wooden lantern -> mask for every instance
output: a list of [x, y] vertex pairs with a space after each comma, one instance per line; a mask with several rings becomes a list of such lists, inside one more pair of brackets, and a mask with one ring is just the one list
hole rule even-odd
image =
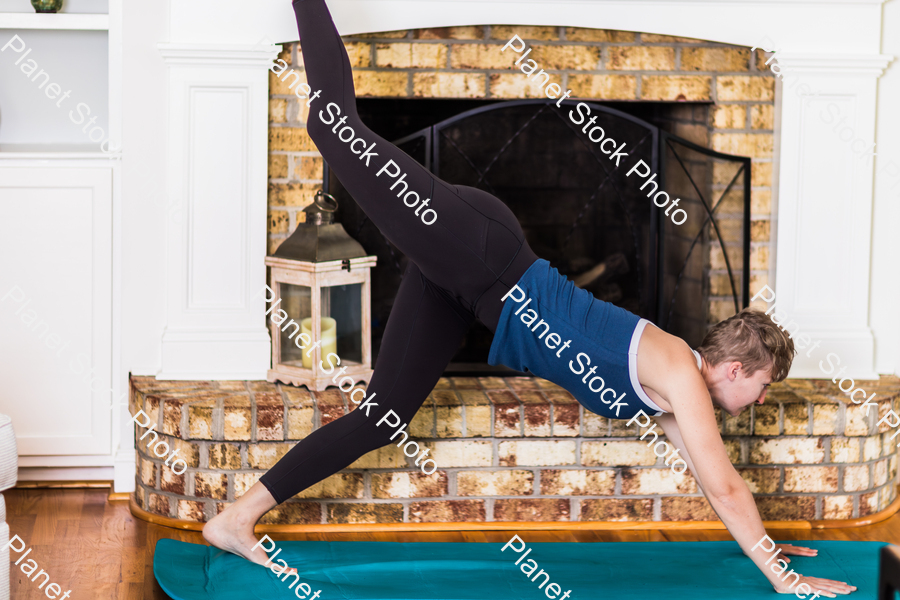
[[[265, 263], [271, 270], [271, 288], [274, 294], [266, 309], [272, 340], [272, 367], [268, 372], [268, 381], [307, 386], [311, 390], [321, 391], [330, 386], [338, 386], [348, 391], [359, 381], [368, 383], [372, 375], [371, 358], [370, 270], [376, 264], [377, 256], [367, 256], [361, 245], [350, 237], [339, 223], [335, 223], [333, 214], [337, 204], [333, 197], [320, 191], [313, 203], [303, 211], [305, 220]], [[327, 196], [334, 206], [324, 203]]]

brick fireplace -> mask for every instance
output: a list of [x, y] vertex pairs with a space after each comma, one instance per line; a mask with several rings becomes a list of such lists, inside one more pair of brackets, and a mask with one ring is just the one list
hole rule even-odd
[[[683, 521], [716, 519], [690, 475], [675, 475], [638, 439], [642, 430], [586, 412], [563, 390], [536, 378], [448, 377], [441, 380], [411, 425], [411, 434], [433, 449], [439, 469], [432, 477], [420, 474], [393, 445], [380, 449], [268, 514], [265, 523], [310, 525], [530, 521]], [[583, 28], [491, 25], [393, 31], [345, 37], [359, 97], [479, 100], [534, 98], [536, 92], [499, 49], [515, 33], [534, 47], [533, 56], [573, 96], [600, 102], [678, 102], [667, 125], [676, 134], [717, 151], [751, 157], [751, 291], [773, 281], [773, 177], [775, 82], [762, 54], [746, 47], [653, 34]], [[716, 411], [730, 457], [753, 491], [765, 520], [831, 521], [864, 518], [886, 509], [896, 498], [898, 458], [885, 428], [875, 422], [890, 409], [900, 410], [900, 379], [884, 377], [860, 384], [880, 397], [879, 414], [866, 416], [828, 381], [793, 379], [774, 387], [767, 403], [735, 419]], [[134, 503], [150, 514], [192, 522], [206, 521], [245, 491], [299, 439], [355, 407], [340, 391], [310, 392], [303, 388], [248, 381], [156, 381], [152, 378], [132, 378], [132, 412], [142, 409], [154, 419], [164, 437], [190, 459], [187, 473], [178, 477], [140, 443]], [[297, 217], [323, 183], [323, 161], [305, 130], [306, 110], [282, 81], [269, 73], [268, 253], [272, 253], [297, 225]], [[708, 324], [733, 314], [721, 253], [713, 244], [707, 258], [710, 271]], [[298, 44], [286, 43], [280, 56], [296, 70], [303, 70]], [[713, 172], [714, 185], [723, 188], [726, 175]]]
[[[563, 89], [572, 89], [574, 98], [620, 103], [661, 102], [684, 103], [671, 109], [662, 126], [675, 134], [715, 151], [752, 157], [751, 212], [750, 290], [757, 290], [770, 279], [774, 108], [774, 79], [760, 50], [752, 57], [749, 48], [653, 34], [566, 27], [507, 26], [492, 25], [374, 33], [344, 38], [354, 69], [354, 81], [360, 98], [412, 98], [502, 100], [540, 97], [540, 90], [512, 65], [517, 57], [500, 49], [516, 33], [534, 48], [531, 55]], [[269, 184], [269, 252], [273, 251], [296, 225], [297, 215], [322, 184], [322, 161], [304, 128], [308, 109], [279, 78], [270, 73]], [[706, 312], [710, 324], [735, 313], [721, 250], [713, 243], [709, 250], [709, 300]], [[303, 59], [297, 44], [284, 44], [280, 57], [301, 72]], [[713, 192], [718, 196], [734, 174], [715, 163]]]

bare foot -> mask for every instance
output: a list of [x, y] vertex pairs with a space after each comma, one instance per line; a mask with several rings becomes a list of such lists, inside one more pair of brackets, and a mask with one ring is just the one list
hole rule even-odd
[[[239, 511], [230, 506], [204, 525], [202, 532], [204, 539], [213, 546], [240, 556], [254, 563], [271, 568], [272, 564], [280, 568], [277, 563], [266, 564], [270, 559], [264, 548], [266, 544], [260, 544], [254, 534], [255, 519], [252, 523], [248, 518], [243, 518]], [[296, 569], [289, 568], [282, 572], [278, 572], [279, 576], [296, 573]]]

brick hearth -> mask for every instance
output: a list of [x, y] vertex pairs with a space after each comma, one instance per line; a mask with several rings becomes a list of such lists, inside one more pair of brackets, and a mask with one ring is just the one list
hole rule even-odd
[[[481, 521], [647, 521], [708, 520], [716, 518], [690, 474], [676, 475], [637, 438], [643, 431], [622, 421], [610, 421], [584, 410], [565, 390], [538, 378], [444, 378], [439, 383], [409, 427], [412, 437], [430, 449], [439, 470], [426, 477], [394, 445], [379, 449], [267, 514], [262, 522], [294, 524], [401, 523]], [[884, 377], [879, 381], [857, 383], [878, 399], [879, 414], [867, 415], [827, 380], [792, 380], [774, 385], [764, 406], [755, 406], [736, 419], [716, 411], [730, 458], [754, 493], [764, 520], [846, 519], [867, 516], [888, 506], [896, 496], [898, 457], [886, 425], [875, 422], [891, 408], [900, 412], [900, 378]], [[320, 392], [257, 381], [159, 381], [146, 377], [133, 377], [130, 411], [145, 410], [169, 445], [189, 464], [185, 474], [176, 475], [140, 441], [134, 501], [150, 513], [191, 521], [206, 521], [242, 494], [301, 438], [357, 407], [337, 388]]]

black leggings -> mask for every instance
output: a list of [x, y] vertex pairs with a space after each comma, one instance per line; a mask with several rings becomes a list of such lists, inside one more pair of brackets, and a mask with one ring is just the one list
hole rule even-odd
[[308, 83], [314, 93], [321, 89], [321, 96], [312, 100], [307, 126], [310, 137], [344, 187], [383, 234], [410, 259], [409, 266], [403, 278], [388, 321], [373, 375], [365, 393], [377, 405], [368, 411], [357, 409], [317, 430], [298, 443], [260, 480], [279, 503], [354, 462], [358, 457], [389, 443], [394, 430], [385, 424], [376, 429], [376, 422], [391, 409], [408, 424], [437, 382], [476, 317], [494, 332], [502, 309], [501, 299], [537, 258], [526, 243], [519, 222], [501, 200], [477, 188], [450, 185], [435, 176], [401, 150], [369, 129], [358, 117], [351, 68], [347, 54], [324, 0], [293, 0]]

